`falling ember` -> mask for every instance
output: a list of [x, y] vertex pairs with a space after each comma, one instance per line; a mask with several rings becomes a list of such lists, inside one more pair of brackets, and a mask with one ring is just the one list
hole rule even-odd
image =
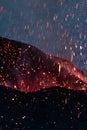
[[[38, 49], [30, 45], [25, 44], [20, 42], [15, 41], [0, 37], [0, 85], [5, 85], [6, 87], [10, 87], [21, 91], [30, 92], [37, 91], [41, 89], [48, 88], [54, 86], [58, 87], [56, 86], [66, 87], [67, 89], [80, 90], [87, 90], [87, 77], [70, 62], [64, 59], [50, 55], [44, 53]], [[67, 103], [67, 99], [65, 102]]]
[[14, 85], [14, 89], [17, 89], [17, 87], [18, 86]]
[[81, 113], [79, 111], [77, 116], [79, 120]]
[[87, 61], [85, 63], [87, 66]]

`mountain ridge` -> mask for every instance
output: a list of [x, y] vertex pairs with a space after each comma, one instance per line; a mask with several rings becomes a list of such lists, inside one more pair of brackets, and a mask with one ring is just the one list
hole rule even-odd
[[9, 87], [22, 91], [28, 92], [39, 91], [37, 90], [48, 88], [52, 86], [60, 86], [68, 88], [66, 89], [83, 90], [87, 90], [87, 77], [80, 71], [70, 62], [66, 60], [59, 57], [55, 57], [50, 54], [46, 54], [37, 48], [29, 44], [18, 42], [20, 41], [8, 40], [10, 39], [0, 37], [0, 60], [1, 58], [0, 67], [0, 85], [6, 85], [4, 86]]
[[80, 91], [69, 90], [65, 88], [57, 87], [49, 88], [44, 90], [36, 91], [38, 92], [27, 93], [18, 91], [14, 89], [8, 88], [4, 87], [6, 86], [1, 86], [0, 89], [0, 128], [8, 130], [14, 129], [19, 129], [24, 130], [29, 129], [36, 130], [34, 129], [42, 130], [42, 128], [46, 130], [50, 129], [55, 130], [61, 130], [65, 129], [74, 130], [78, 130], [76, 129], [82, 130], [87, 128], [87, 93]]

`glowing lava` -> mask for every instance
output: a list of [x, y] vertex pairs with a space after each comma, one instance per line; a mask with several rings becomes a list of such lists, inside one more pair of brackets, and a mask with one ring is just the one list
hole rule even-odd
[[46, 88], [48, 88], [54, 86], [58, 86], [65, 87], [69, 89], [80, 90], [87, 90], [87, 78], [84, 74], [68, 61], [61, 58], [46, 54], [41, 51], [35, 47], [34, 47], [30, 45], [15, 41], [0, 37], [0, 85], [5, 85], [6, 87], [10, 87], [20, 91], [31, 92]]

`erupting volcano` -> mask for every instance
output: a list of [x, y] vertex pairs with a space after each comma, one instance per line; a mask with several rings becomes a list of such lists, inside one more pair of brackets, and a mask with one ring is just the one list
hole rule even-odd
[[53, 55], [46, 54], [40, 50], [35, 47], [28, 44], [23, 43], [16, 41], [11, 40], [1, 37], [0, 38], [0, 85], [5, 85], [3, 86], [14, 88], [14, 89], [26, 92], [32, 92], [37, 91], [41, 89], [48, 88], [54, 86], [58, 86], [65, 87], [69, 89], [78, 90], [87, 90], [87, 78], [84, 74], [84, 73], [79, 70], [70, 62], [64, 59], [57, 57], [51, 56]]

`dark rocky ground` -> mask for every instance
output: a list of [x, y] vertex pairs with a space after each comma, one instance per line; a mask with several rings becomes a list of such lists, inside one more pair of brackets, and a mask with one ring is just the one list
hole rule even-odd
[[10, 88], [7, 88], [3, 86], [0, 86], [0, 130], [72, 130], [86, 130], [87, 128], [87, 94], [86, 92], [69, 90], [62, 88], [52, 88], [32, 93], [23, 93], [19, 91], [14, 90]]

